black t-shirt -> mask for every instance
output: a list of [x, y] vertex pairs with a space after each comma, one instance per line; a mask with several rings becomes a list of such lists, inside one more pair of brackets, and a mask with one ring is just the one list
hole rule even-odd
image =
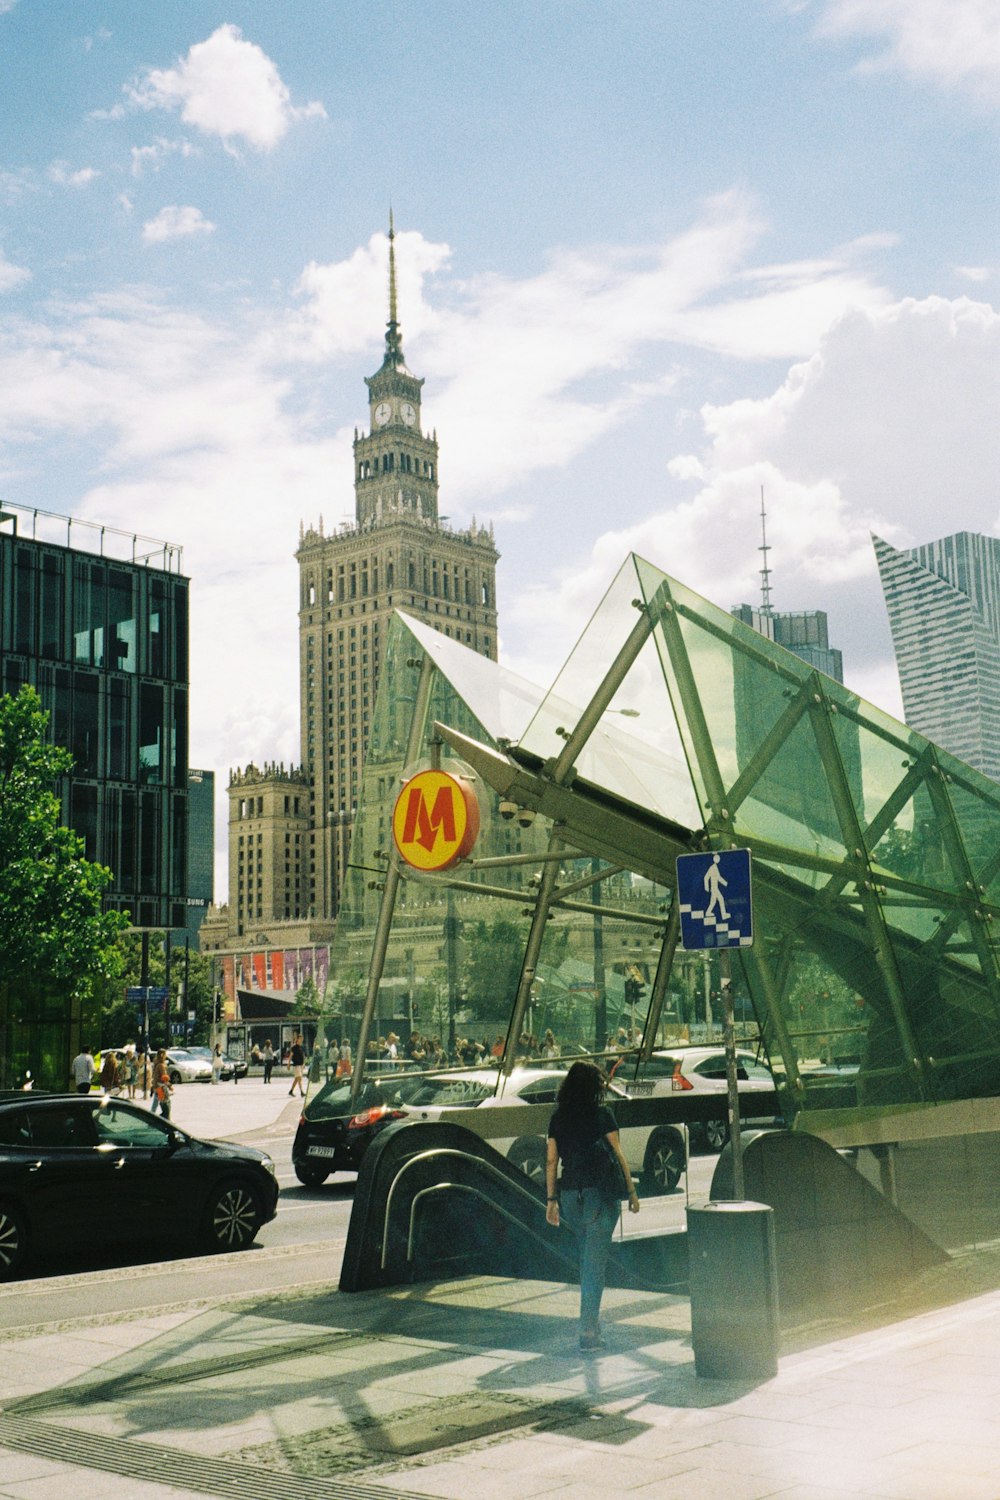
[[293, 1067], [301, 1067], [304, 1063], [304, 1050], [302, 1046], [294, 1043], [291, 1049], [290, 1060]]
[[577, 1190], [598, 1186], [594, 1162], [594, 1146], [597, 1141], [618, 1129], [614, 1116], [609, 1108], [602, 1105], [586, 1115], [570, 1114], [558, 1106], [550, 1120], [548, 1136], [554, 1140], [562, 1163], [561, 1184], [568, 1189]]

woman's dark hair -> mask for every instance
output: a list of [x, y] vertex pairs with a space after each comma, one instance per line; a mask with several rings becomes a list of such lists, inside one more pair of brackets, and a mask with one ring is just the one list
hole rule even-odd
[[557, 1100], [560, 1107], [571, 1113], [581, 1114], [596, 1109], [600, 1104], [605, 1084], [604, 1075], [598, 1066], [590, 1062], [578, 1061], [572, 1064], [558, 1091]]

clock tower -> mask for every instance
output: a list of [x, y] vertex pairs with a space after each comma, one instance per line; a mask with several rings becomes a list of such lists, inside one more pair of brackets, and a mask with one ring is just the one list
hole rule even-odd
[[389, 315], [384, 358], [379, 370], [365, 381], [369, 391], [370, 433], [354, 435], [356, 514], [359, 527], [366, 530], [400, 513], [436, 525], [438, 518], [438, 448], [436, 437], [422, 434], [420, 406], [423, 380], [413, 375], [405, 363], [397, 314], [396, 277], [393, 219], [390, 212], [389, 243]]

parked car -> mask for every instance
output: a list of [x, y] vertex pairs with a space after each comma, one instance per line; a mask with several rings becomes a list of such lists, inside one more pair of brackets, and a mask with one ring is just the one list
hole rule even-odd
[[[439, 1120], [452, 1110], [500, 1106], [553, 1104], [566, 1070], [526, 1067], [514, 1069], [502, 1096], [496, 1096], [497, 1072], [487, 1069], [464, 1072], [365, 1077], [356, 1100], [352, 1103], [350, 1081], [331, 1081], [307, 1100], [293, 1144], [293, 1166], [300, 1183], [315, 1188], [336, 1171], [357, 1171], [372, 1139], [385, 1127], [398, 1120]], [[645, 1191], [672, 1191], [686, 1167], [686, 1142], [683, 1127], [668, 1125], [623, 1128], [620, 1134], [629, 1169], [642, 1178]], [[491, 1145], [534, 1180], [543, 1179], [546, 1147], [544, 1134], [534, 1132], [499, 1138], [487, 1137]], [[612, 1093], [624, 1098], [624, 1092], [612, 1085]]]
[[190, 1082], [210, 1082], [212, 1075], [211, 1063], [209, 1059], [195, 1055], [186, 1049], [170, 1048], [167, 1052], [168, 1072], [171, 1083], [175, 1085]]
[[[654, 1051], [641, 1067], [639, 1079], [634, 1078], [635, 1055], [624, 1054], [612, 1070], [613, 1078], [629, 1097], [656, 1097], [665, 1093], [714, 1093], [720, 1095], [720, 1115], [716, 1118], [691, 1120], [688, 1125], [692, 1148], [719, 1152], [728, 1140], [726, 1056], [723, 1046], [686, 1046]], [[751, 1051], [737, 1048], [737, 1088], [741, 1095], [775, 1091], [774, 1078], [770, 1068]], [[760, 1116], [741, 1114], [741, 1121], [748, 1127], [780, 1126], [783, 1122], [772, 1108]]]
[[147, 1241], [157, 1245], [189, 1242], [210, 1251], [243, 1250], [253, 1241], [261, 1225], [275, 1217], [278, 1189], [273, 1160], [259, 1149], [230, 1143], [201, 1141], [130, 1101], [105, 1095], [47, 1095], [21, 1093], [0, 1095], [0, 1280], [14, 1276], [29, 1254]]

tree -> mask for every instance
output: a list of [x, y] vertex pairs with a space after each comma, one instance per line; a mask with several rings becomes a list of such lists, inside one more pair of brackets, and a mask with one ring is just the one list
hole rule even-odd
[[506, 1028], [511, 1015], [519, 981], [524, 949], [523, 935], [517, 925], [498, 917], [491, 924], [481, 920], [465, 930], [467, 957], [465, 968], [465, 1003], [473, 1013], [477, 1024]]
[[[61, 806], [54, 785], [72, 769], [72, 756], [47, 740], [49, 718], [36, 691], [27, 685], [15, 696], [0, 696], [0, 1044], [11, 1081], [29, 1059], [47, 1075], [41, 1081], [63, 1087], [70, 1051], [79, 1039], [71, 1034], [71, 1014], [91, 1014], [121, 967], [117, 939], [129, 922], [126, 914], [103, 910], [103, 896], [112, 880], [111, 871], [85, 858], [83, 840], [61, 822]], [[29, 1035], [44, 1009], [48, 1023], [64, 1029], [65, 1058], [49, 1052], [37, 1057]]]
[[[169, 1015], [175, 1019], [182, 1018], [191, 1028], [187, 1040], [194, 1044], [208, 1044], [212, 1039], [215, 995], [212, 958], [193, 950], [186, 951], [175, 937], [171, 958]], [[125, 988], [142, 985], [142, 934], [133, 931], [125, 934], [120, 941], [122, 968], [120, 983], [104, 1008], [101, 1033], [102, 1045], [118, 1045], [137, 1036], [141, 1013], [125, 999]], [[148, 937], [148, 959], [147, 982], [150, 986], [164, 986], [167, 980], [165, 938], [163, 932], [149, 932]], [[155, 1045], [167, 1037], [166, 1019], [157, 1015], [150, 1019], [150, 1036]], [[194, 1023], [187, 1023], [188, 1011], [195, 1011]], [[183, 990], [185, 977], [187, 982], [186, 995]]]
[[321, 998], [312, 975], [307, 975], [300, 986], [296, 998], [295, 1009], [297, 1014], [304, 1017], [318, 1017], [322, 1011]]

